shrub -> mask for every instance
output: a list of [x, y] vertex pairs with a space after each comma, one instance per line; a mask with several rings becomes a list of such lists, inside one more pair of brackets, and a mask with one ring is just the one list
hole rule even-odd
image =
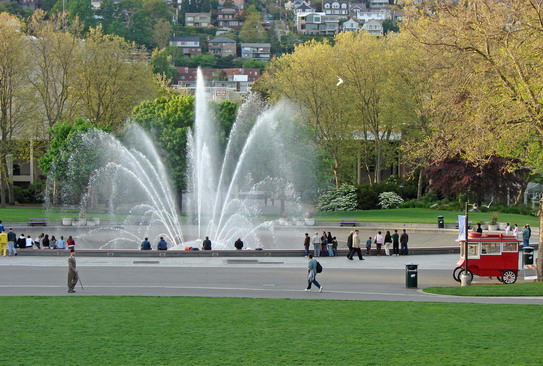
[[379, 206], [384, 209], [393, 208], [398, 208], [399, 206], [403, 201], [403, 199], [397, 194], [393, 192], [384, 192], [379, 194]]
[[331, 190], [325, 193], [320, 196], [317, 204], [317, 208], [320, 212], [343, 211], [351, 211], [356, 210], [357, 206], [357, 196], [355, 187], [351, 185], [344, 184], [337, 189]]

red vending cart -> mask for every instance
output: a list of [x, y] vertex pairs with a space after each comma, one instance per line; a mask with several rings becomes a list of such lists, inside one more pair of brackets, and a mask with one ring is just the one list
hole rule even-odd
[[[468, 235], [468, 273], [473, 279], [473, 275], [485, 277], [495, 277], [501, 282], [507, 284], [511, 284], [516, 282], [518, 275], [519, 251], [519, 241], [513, 236], [507, 236], [500, 233], [484, 233], [470, 232]], [[464, 271], [465, 258], [464, 247], [465, 249], [464, 241], [459, 241], [461, 250], [460, 257], [456, 267], [453, 272], [453, 278], [460, 283], [460, 276]]]

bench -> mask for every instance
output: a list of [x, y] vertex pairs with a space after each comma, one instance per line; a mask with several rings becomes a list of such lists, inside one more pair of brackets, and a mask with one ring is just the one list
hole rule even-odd
[[47, 223], [48, 219], [44, 218], [29, 218], [29, 225], [32, 226], [47, 226]]
[[357, 220], [358, 219], [346, 218], [342, 218], [344, 219], [340, 219], [340, 225], [341, 227], [346, 226], [356, 226]]

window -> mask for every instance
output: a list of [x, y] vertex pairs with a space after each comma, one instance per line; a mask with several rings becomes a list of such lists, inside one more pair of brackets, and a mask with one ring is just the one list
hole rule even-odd
[[328, 3], [326, 3], [325, 6], [326, 9], [329, 9], [330, 8], [330, 4]]
[[468, 258], [479, 258], [480, 254], [479, 253], [479, 245], [478, 243], [476, 244], [468, 244]]
[[505, 252], [517, 252], [518, 250], [518, 243], [516, 242], [512, 242], [514, 243], [503, 243], [503, 247], [502, 251]]
[[492, 254], [497, 255], [501, 254], [501, 244], [499, 243], [482, 243], [481, 254]]

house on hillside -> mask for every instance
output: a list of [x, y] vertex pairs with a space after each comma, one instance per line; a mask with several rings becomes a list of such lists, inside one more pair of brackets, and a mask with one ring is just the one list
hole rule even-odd
[[316, 34], [333, 35], [339, 33], [339, 18], [335, 15], [327, 15], [323, 12], [313, 12], [309, 13], [305, 13], [297, 14], [296, 21], [296, 29], [298, 33], [305, 34]]
[[371, 20], [367, 22], [362, 26], [362, 30], [366, 31], [370, 34], [376, 36], [382, 36], [383, 34], [383, 26], [381, 21], [375, 20]]
[[237, 30], [240, 30], [243, 24], [243, 23], [239, 18], [240, 9], [233, 6], [219, 6], [217, 12], [217, 26], [220, 28], [225, 28]]
[[345, 21], [342, 26], [342, 31], [345, 32], [349, 32], [356, 31], [360, 30], [360, 25], [357, 21], [353, 19], [348, 19], [350, 20]]
[[230, 56], [237, 56], [237, 45], [235, 41], [228, 37], [220, 36], [209, 41], [208, 43], [209, 53], [214, 55], [218, 55], [223, 57]]
[[323, 6], [322, 11], [327, 15], [334, 15], [338, 17], [338, 19], [343, 19], [348, 18], [349, 14], [349, 1], [343, 0], [323, 0]]
[[169, 45], [173, 47], [177, 47], [181, 49], [183, 53], [183, 56], [189, 58], [202, 53], [199, 37], [171, 37]]
[[241, 57], [244, 58], [259, 60], [264, 61], [268, 61], [271, 56], [271, 43], [241, 43]]
[[209, 13], [186, 13], [185, 16], [185, 26], [194, 27], [202, 27], [202, 28], [211, 26], [211, 13], [207, 12]]

